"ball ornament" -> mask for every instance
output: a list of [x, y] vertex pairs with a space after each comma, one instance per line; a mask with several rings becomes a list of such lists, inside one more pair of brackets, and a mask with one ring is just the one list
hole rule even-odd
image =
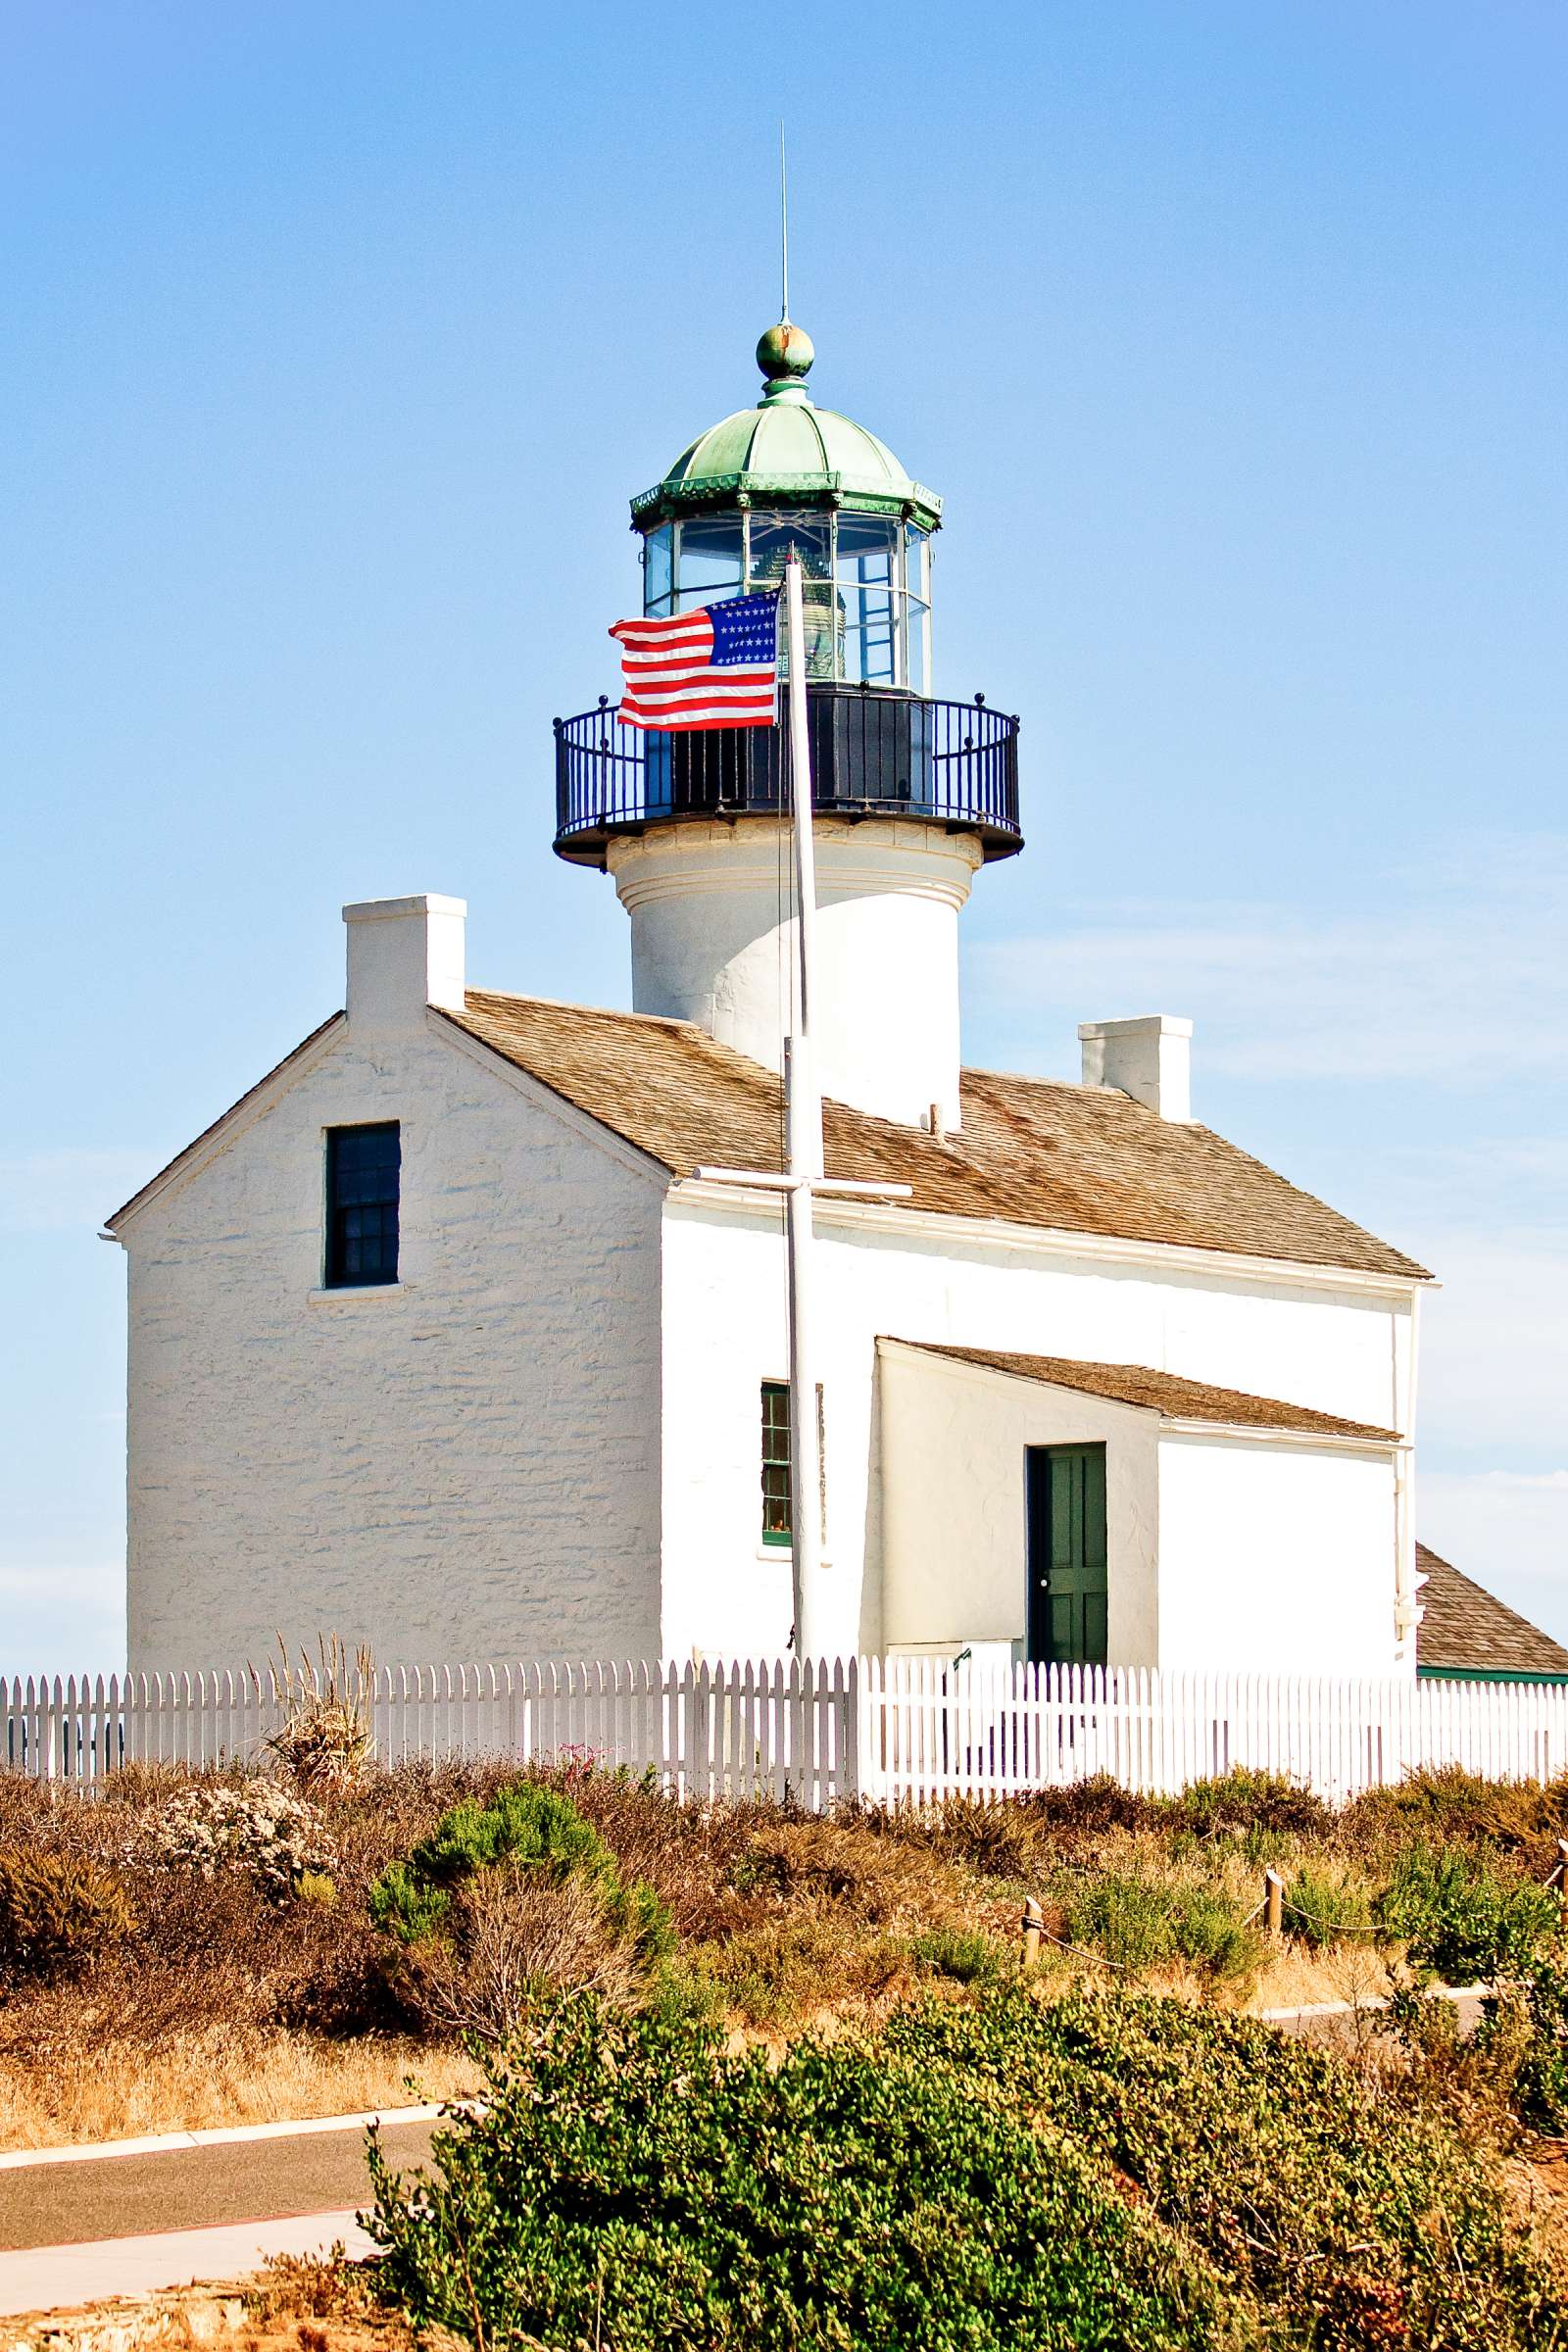
[[814, 359], [814, 347], [810, 338], [803, 328], [785, 319], [768, 328], [759, 340], [756, 353], [757, 363], [764, 377], [772, 381], [783, 379], [803, 379], [810, 369]]

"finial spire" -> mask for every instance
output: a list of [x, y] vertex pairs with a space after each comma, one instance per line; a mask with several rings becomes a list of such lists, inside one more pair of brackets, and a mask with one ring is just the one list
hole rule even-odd
[[780, 323], [789, 324], [789, 263], [787, 162], [785, 123], [781, 119], [779, 149], [781, 220], [781, 301]]
[[781, 120], [779, 145], [781, 250], [781, 314], [778, 322], [766, 330], [757, 345], [757, 362], [766, 382], [760, 405], [764, 407], [785, 404], [811, 406], [803, 382], [812, 364], [814, 352], [809, 336], [791, 321], [789, 314], [789, 264], [787, 160], [785, 125]]

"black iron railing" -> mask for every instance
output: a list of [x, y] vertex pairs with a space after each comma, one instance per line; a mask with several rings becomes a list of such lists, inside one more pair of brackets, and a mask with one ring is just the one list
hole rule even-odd
[[[810, 685], [807, 690], [815, 810], [858, 820], [885, 815], [914, 817], [980, 834], [987, 859], [1012, 855], [1023, 845], [1018, 819], [1017, 718], [990, 708], [980, 696], [971, 703], [940, 702], [897, 692], [835, 683]], [[789, 737], [787, 710], [783, 726], [652, 733], [620, 724], [616, 709], [603, 700], [598, 709], [556, 722], [557, 854], [575, 861], [603, 866], [608, 836], [680, 818], [775, 813], [787, 803]]]

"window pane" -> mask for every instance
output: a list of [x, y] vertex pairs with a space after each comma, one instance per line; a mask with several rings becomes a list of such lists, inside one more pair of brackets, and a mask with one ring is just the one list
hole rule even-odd
[[808, 583], [829, 577], [830, 517], [812, 511], [775, 513], [754, 513], [752, 517], [750, 584], [755, 588], [776, 588], [782, 584], [786, 557], [792, 549], [799, 555]]
[[327, 1221], [324, 1273], [326, 1288], [395, 1282], [397, 1278], [401, 1142], [397, 1122], [326, 1131]]
[[738, 516], [685, 520], [680, 526], [678, 558], [679, 609], [738, 595], [741, 591], [743, 558], [742, 523]]
[[673, 526], [666, 524], [647, 534], [644, 545], [644, 596], [646, 612], [668, 612], [673, 583]]
[[911, 523], [906, 527], [905, 542], [906, 585], [910, 597], [929, 601], [927, 559], [928, 534]]
[[763, 1383], [761, 1387], [761, 1456], [762, 1533], [764, 1540], [787, 1540], [791, 1534], [789, 1391], [787, 1384]]
[[897, 525], [889, 518], [846, 514], [839, 515], [837, 537], [837, 575], [856, 584], [892, 586]]
[[895, 653], [895, 615], [899, 601], [889, 589], [850, 588], [841, 583], [838, 591], [841, 646], [841, 674], [849, 681], [887, 685], [897, 684]]
[[930, 642], [929, 607], [910, 597], [906, 601], [906, 684], [916, 695], [929, 693]]
[[898, 526], [892, 519], [850, 514], [838, 517], [836, 558], [839, 674], [850, 681], [888, 685], [897, 684], [894, 575]]
[[[803, 569], [804, 620], [808, 677], [832, 679], [842, 674], [839, 653], [842, 617], [830, 578], [831, 518], [816, 511], [753, 513], [749, 584], [754, 589], [776, 589], [782, 586], [786, 558], [792, 549], [799, 555]], [[781, 631], [780, 676], [787, 675], [788, 664]]]

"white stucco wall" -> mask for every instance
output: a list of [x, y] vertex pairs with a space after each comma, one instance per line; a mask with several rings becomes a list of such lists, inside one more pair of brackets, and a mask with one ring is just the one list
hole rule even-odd
[[1025, 1454], [1029, 1446], [1102, 1443], [1106, 1446], [1107, 1651], [1117, 1663], [1153, 1666], [1159, 1661], [1158, 1558], [1158, 1421], [1156, 1415], [891, 1345], [878, 1357], [877, 1458], [880, 1467], [883, 1633], [888, 1648], [935, 1648], [953, 1656], [965, 1646], [1021, 1643], [1025, 1634], [1027, 1550]]
[[[280, 1628], [295, 1644], [327, 1630], [369, 1642], [381, 1661], [658, 1652], [661, 1178], [553, 1111], [544, 1093], [416, 1007], [416, 1017], [338, 1032], [299, 1075], [129, 1220], [129, 1647], [133, 1667], [203, 1666], [266, 1655]], [[390, 1117], [402, 1121], [401, 1283], [394, 1291], [321, 1293], [324, 1128]]]
[[[981, 858], [979, 839], [921, 822], [883, 819], [860, 825], [819, 818], [813, 829], [817, 869], [816, 980], [811, 1039], [818, 1084], [824, 1095], [910, 1125], [925, 1124], [934, 1102], [947, 1127], [957, 1125], [960, 1055], [956, 919]], [[766, 1067], [780, 1069], [796, 952], [788, 831], [771, 820], [752, 818], [740, 825], [682, 822], [612, 840], [608, 862], [632, 922], [633, 1002], [637, 1010], [689, 1020]]]
[[[829, 1498], [826, 1550], [840, 1648], [877, 1649], [896, 1637], [884, 1588], [886, 1473], [876, 1476], [875, 1340], [880, 1335], [1145, 1365], [1300, 1403], [1379, 1426], [1404, 1427], [1408, 1395], [1409, 1292], [1280, 1269], [1246, 1271], [1224, 1261], [1183, 1262], [1179, 1253], [931, 1221], [836, 1207], [819, 1211], [816, 1295]], [[669, 1194], [663, 1243], [664, 1642], [669, 1652], [777, 1653], [790, 1628], [788, 1560], [760, 1544], [759, 1385], [786, 1368], [781, 1210], [686, 1184]], [[958, 1623], [963, 1640], [987, 1638], [979, 1626]]]
[[1395, 1646], [1396, 1490], [1393, 1457], [1165, 1431], [1159, 1446], [1160, 1664], [1168, 1668], [1303, 1675], [1386, 1675], [1414, 1670], [1413, 1657], [1401, 1669]]

